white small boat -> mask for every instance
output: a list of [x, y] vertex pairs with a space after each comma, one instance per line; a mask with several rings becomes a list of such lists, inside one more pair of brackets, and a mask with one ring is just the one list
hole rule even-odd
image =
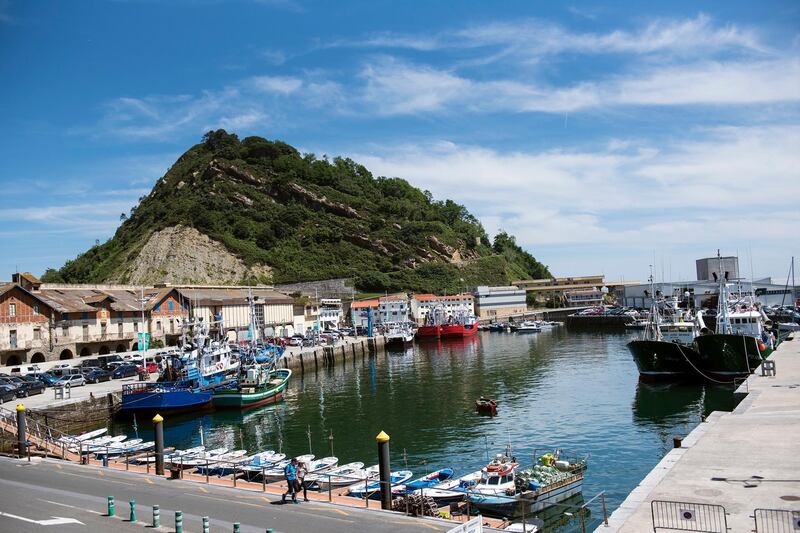
[[[164, 454], [164, 458], [165, 464], [170, 463], [174, 463], [179, 464], [181, 457], [188, 458], [205, 451], [205, 446], [200, 446], [184, 450], [175, 450]], [[147, 455], [145, 456], [136, 458], [131, 460], [131, 462], [139, 464], [153, 463], [156, 462], [156, 455]]]
[[[369, 497], [374, 498], [376, 494], [380, 494], [380, 482], [376, 479], [370, 480], [364, 480], [364, 482], [358, 482], [354, 484], [348, 489], [347, 494], [352, 497], [363, 498]], [[413, 472], [406, 470], [390, 472], [390, 482], [391, 486], [397, 486], [401, 485], [407, 481], [413, 476]]]
[[251, 456], [246, 463], [239, 467], [240, 471], [251, 473], [260, 473], [263, 471], [274, 467], [274, 465], [284, 460], [286, 456], [282, 453], [278, 453], [273, 450], [268, 450]]
[[332, 456], [311, 461], [306, 463], [307, 467], [307, 474], [306, 479], [310, 475], [322, 473], [334, 468], [338, 465], [338, 458]]
[[139, 438], [137, 439], [130, 439], [107, 445], [100, 446], [91, 449], [90, 453], [94, 453], [98, 457], [106, 454], [111, 455], [124, 453], [127, 450], [136, 446], [143, 442], [143, 439]]
[[86, 443], [82, 446], [82, 450], [84, 454], [94, 453], [97, 451], [101, 451], [108, 447], [112, 447], [118, 444], [127, 439], [127, 435], [121, 435], [104, 439], [96, 443], [90, 444]]
[[219, 456], [227, 452], [228, 448], [223, 447], [206, 451], [187, 458], [179, 458], [179, 461], [172, 463], [174, 465], [181, 466], [184, 468], [190, 468], [213, 463], [217, 458]]
[[536, 322], [530, 321], [525, 321], [516, 327], [516, 332], [524, 334], [527, 333], [533, 333], [540, 332], [541, 328]]
[[58, 443], [69, 444], [73, 444], [97, 438], [107, 433], [108, 429], [105, 427], [99, 429], [76, 435], [65, 435], [57, 440]]
[[330, 484], [331, 488], [346, 486], [352, 484], [354, 481], [365, 478], [364, 463], [360, 462], [352, 462], [323, 473], [316, 473], [307, 475], [305, 479], [307, 483], [315, 483], [319, 486], [320, 490], [328, 490]]
[[544, 523], [541, 519], [535, 518], [529, 518], [522, 522], [514, 522], [505, 527], [503, 531], [518, 533], [536, 533], [542, 530]]

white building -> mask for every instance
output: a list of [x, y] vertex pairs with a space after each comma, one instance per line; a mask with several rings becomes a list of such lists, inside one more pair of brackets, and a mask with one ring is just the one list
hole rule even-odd
[[369, 323], [369, 314], [371, 310], [373, 326], [378, 323], [378, 312], [380, 304], [380, 299], [368, 299], [370, 300], [353, 301], [350, 306], [350, 312], [351, 322], [354, 327], [367, 328]]
[[324, 298], [320, 300], [319, 312], [320, 331], [331, 330], [338, 330], [343, 316], [342, 301], [338, 298]]
[[526, 298], [526, 290], [516, 287], [515, 285], [498, 287], [482, 286], [477, 287], [475, 291], [476, 305], [476, 311], [479, 318], [488, 318], [503, 317], [511, 315], [524, 313], [527, 309]]
[[409, 301], [407, 295], [392, 295], [379, 298], [378, 313], [378, 322], [383, 323], [403, 323], [408, 321], [409, 317]]
[[[654, 284], [656, 291], [666, 297], [676, 296], [682, 300], [688, 295], [694, 308], [715, 308], [718, 291], [718, 283], [714, 281], [695, 281], [660, 282]], [[741, 291], [747, 293], [754, 292], [757, 301], [765, 305], [788, 305], [792, 303], [792, 287], [773, 283], [770, 277], [751, 282], [747, 280], [738, 281]], [[625, 286], [623, 300], [625, 306], [641, 308], [649, 308], [652, 302], [650, 293], [651, 289], [649, 284]], [[731, 280], [732, 284], [738, 282]]]
[[475, 315], [474, 295], [470, 294], [462, 294], [446, 296], [439, 296], [431, 294], [413, 294], [410, 300], [411, 318], [419, 324], [424, 324], [427, 317], [434, 308], [441, 307], [444, 311], [447, 318], [460, 314]]

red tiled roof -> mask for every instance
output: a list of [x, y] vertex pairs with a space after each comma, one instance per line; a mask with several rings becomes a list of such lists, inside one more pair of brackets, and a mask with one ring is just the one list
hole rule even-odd
[[359, 308], [378, 307], [379, 303], [379, 299], [373, 299], [369, 300], [355, 301], [351, 303], [351, 308]]

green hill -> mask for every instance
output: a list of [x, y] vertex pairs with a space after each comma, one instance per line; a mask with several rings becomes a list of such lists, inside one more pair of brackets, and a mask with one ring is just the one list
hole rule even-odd
[[150, 283], [156, 282], [275, 283], [350, 277], [359, 289], [371, 291], [396, 290], [451, 292], [476, 284], [505, 284], [514, 279], [551, 277], [547, 267], [516, 245], [513, 238], [502, 232], [491, 244], [480, 222], [462, 206], [450, 200], [435, 201], [429, 191], [421, 191], [400, 178], [373, 177], [367, 169], [347, 158], [319, 159], [283, 143], [252, 136], [240, 141], [236, 135], [220, 130], [206, 134], [202, 142], [184, 153], [124, 220], [112, 238], [71, 260], [58, 270], [49, 269], [43, 276], [44, 281]]

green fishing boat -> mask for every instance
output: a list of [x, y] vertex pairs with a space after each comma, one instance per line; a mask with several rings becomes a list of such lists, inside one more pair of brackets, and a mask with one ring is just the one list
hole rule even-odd
[[283, 398], [283, 394], [292, 373], [290, 369], [279, 369], [271, 370], [265, 365], [254, 365], [242, 371], [242, 374], [235, 387], [216, 389], [212, 399], [214, 408], [246, 409], [278, 402]]

